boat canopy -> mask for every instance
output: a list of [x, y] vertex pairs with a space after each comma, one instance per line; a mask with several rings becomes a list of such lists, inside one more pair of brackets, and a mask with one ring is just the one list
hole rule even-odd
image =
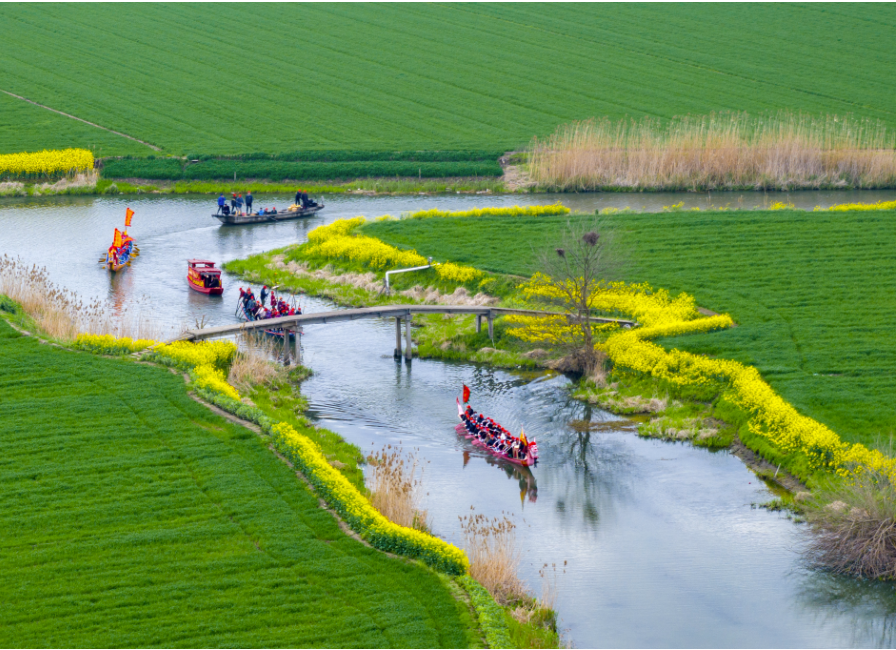
[[189, 266], [205, 274], [211, 274], [218, 275], [222, 272], [214, 267], [215, 263], [207, 260], [189, 259], [188, 262]]

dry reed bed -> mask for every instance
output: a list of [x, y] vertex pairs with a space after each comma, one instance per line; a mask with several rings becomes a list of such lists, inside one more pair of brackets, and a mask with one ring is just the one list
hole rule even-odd
[[896, 153], [893, 136], [881, 122], [836, 116], [817, 117], [783, 112], [769, 117], [752, 117], [741, 112], [679, 117], [665, 123], [652, 118], [612, 120], [605, 117], [562, 125], [548, 138], [534, 141], [530, 149], [529, 172], [534, 182], [543, 188], [570, 191], [609, 190], [682, 190], [741, 189], [774, 190], [835, 188], [896, 188]]
[[371, 504], [384, 516], [399, 525], [423, 531], [428, 531], [428, 516], [426, 511], [421, 508], [422, 465], [416, 450], [406, 456], [402, 454], [401, 449], [388, 445], [380, 451], [368, 456], [367, 460], [371, 468], [370, 484], [371, 488]]
[[28, 264], [21, 259], [3, 255], [0, 259], [0, 293], [19, 303], [27, 314], [51, 337], [69, 342], [82, 333], [157, 340], [160, 336], [160, 327], [151, 317], [149, 309], [143, 309], [139, 303], [131, 304], [127, 310], [118, 309], [112, 303], [95, 300], [86, 303], [74, 292], [60, 287], [51, 281], [46, 268]]

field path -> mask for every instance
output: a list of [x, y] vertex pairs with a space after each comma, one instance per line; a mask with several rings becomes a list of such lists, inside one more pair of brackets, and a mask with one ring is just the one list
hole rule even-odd
[[61, 115], [81, 122], [91, 126], [111, 133], [139, 143], [148, 147], [156, 151], [161, 151], [161, 148], [132, 136], [116, 131], [62, 111], [58, 110], [5, 90], [0, 89], [0, 92], [15, 98], [29, 103], [39, 107]]

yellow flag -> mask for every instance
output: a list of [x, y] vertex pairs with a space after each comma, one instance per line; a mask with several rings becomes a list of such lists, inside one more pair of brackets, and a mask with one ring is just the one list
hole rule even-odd
[[133, 214], [134, 216], [134, 211], [132, 210], [128, 207], [126, 210], [125, 227], [130, 227], [131, 225], [131, 221]]
[[113, 248], [120, 248], [122, 244], [122, 236], [120, 231], [116, 228], [114, 233]]

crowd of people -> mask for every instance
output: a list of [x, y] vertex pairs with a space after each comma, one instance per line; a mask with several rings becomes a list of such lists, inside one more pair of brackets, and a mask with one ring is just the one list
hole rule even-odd
[[467, 405], [466, 409], [460, 416], [464, 426], [469, 433], [495, 452], [504, 454], [510, 458], [522, 461], [526, 459], [529, 452], [529, 444], [523, 432], [519, 438], [515, 438], [503, 427], [492, 419], [474, 411], [471, 406]]
[[[244, 289], [240, 286], [240, 307], [248, 320], [259, 320], [301, 314], [301, 308], [291, 306], [282, 297], [278, 297], [264, 285], [257, 299], [251, 288]], [[267, 303], [270, 296], [269, 306]]]
[[[218, 209], [215, 215], [243, 215], [244, 206], [247, 215], [259, 214], [257, 215], [278, 214], [277, 207], [267, 208], [259, 208], [257, 212], [253, 213], [253, 206], [254, 198], [249, 190], [244, 197], [241, 193], [234, 192], [229, 202], [225, 197], [224, 192], [220, 194], [217, 200], [217, 205]], [[296, 192], [295, 199], [295, 208], [300, 209], [305, 209], [311, 207], [315, 207], [319, 204], [308, 196], [306, 191], [300, 189]]]

